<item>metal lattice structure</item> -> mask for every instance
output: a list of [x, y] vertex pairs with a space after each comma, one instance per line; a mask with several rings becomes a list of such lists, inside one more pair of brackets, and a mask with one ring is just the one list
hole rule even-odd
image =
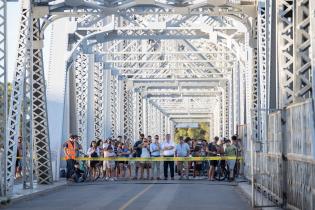
[[[304, 186], [308, 185], [313, 172], [309, 172], [303, 181], [294, 179], [295, 166], [301, 164], [309, 171], [314, 171], [315, 139], [314, 119], [307, 116], [314, 116], [314, 61], [314, 1], [308, 0], [253, 0], [197, 1], [157, 0], [153, 1], [135, 0], [108, 1], [102, 0], [63, 1], [47, 0], [23, 0], [18, 44], [17, 59], [11, 97], [7, 114], [6, 43], [6, 1], [0, 1], [0, 115], [2, 120], [0, 126], [0, 142], [5, 142], [4, 153], [5, 159], [0, 181], [1, 194], [11, 194], [13, 187], [18, 135], [22, 135], [24, 144], [24, 166], [31, 172], [34, 164], [36, 176], [23, 177], [23, 182], [31, 187], [34, 179], [41, 184], [52, 183], [52, 173], [47, 108], [50, 104], [46, 97], [43, 57], [43, 33], [50, 23], [65, 17], [76, 17], [67, 22], [72, 30], [67, 36], [68, 49], [60, 49], [67, 55], [65, 84], [64, 99], [63, 127], [81, 136], [81, 142], [85, 150], [92, 139], [116, 138], [120, 136], [130, 144], [142, 133], [152, 136], [158, 134], [162, 139], [169, 132], [174, 139], [175, 126], [181, 123], [209, 122], [211, 138], [215, 135], [229, 137], [235, 133], [241, 134], [246, 145], [245, 162], [252, 162], [251, 166], [246, 165], [245, 175], [253, 180], [253, 187], [263, 188], [282, 203], [305, 209], [311, 208], [307, 190], [296, 192], [287, 183], [295, 181]], [[270, 165], [274, 174], [287, 176], [289, 181], [281, 181], [273, 176], [267, 176], [266, 165]], [[300, 197], [307, 197], [302, 205], [294, 198], [293, 193], [299, 193]], [[291, 150], [291, 145], [309, 145], [299, 150]], [[273, 143], [287, 139], [289, 146], [283, 144]], [[301, 131], [304, 139], [294, 134]], [[252, 205], [259, 205], [254, 197]], [[299, 130], [293, 129], [303, 125]], [[302, 160], [295, 157], [302, 156]]]

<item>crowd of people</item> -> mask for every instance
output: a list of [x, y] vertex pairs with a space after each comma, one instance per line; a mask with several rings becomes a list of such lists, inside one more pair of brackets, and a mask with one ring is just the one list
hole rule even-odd
[[[231, 139], [215, 137], [209, 144], [206, 140], [197, 140], [195, 139], [179, 137], [179, 141], [177, 144], [172, 140], [170, 134], [165, 135], [165, 140], [161, 140], [158, 134], [153, 137], [140, 134], [140, 138], [133, 144], [128, 142], [124, 142], [120, 136], [116, 139], [111, 139], [92, 141], [86, 155], [91, 158], [98, 157], [122, 157], [127, 158], [136, 157], [143, 158], [166, 157], [203, 157], [230, 156], [237, 157], [241, 156], [242, 148], [241, 142], [235, 134]], [[131, 159], [130, 161], [123, 161], [107, 160], [101, 161], [93, 160], [89, 161], [89, 165], [92, 175], [95, 171], [96, 167], [101, 167], [106, 180], [114, 181], [120, 178], [148, 180], [158, 180], [162, 179], [167, 180], [170, 176], [170, 180], [174, 180], [176, 171], [180, 179], [189, 179], [190, 173], [193, 177], [206, 176], [209, 181], [213, 181], [216, 167], [220, 167], [226, 164], [229, 171], [229, 180], [233, 180], [239, 168], [239, 161], [235, 160], [230, 160], [190, 161], [176, 161], [171, 160], [167, 161], [146, 161], [135, 161]], [[82, 153], [82, 146], [78, 143], [79, 136], [75, 135], [71, 135], [69, 139], [63, 144], [65, 156], [67, 163], [67, 172], [66, 177], [70, 180], [77, 180], [82, 172], [79, 167], [78, 161], [74, 160]], [[161, 168], [164, 170], [161, 179]]]

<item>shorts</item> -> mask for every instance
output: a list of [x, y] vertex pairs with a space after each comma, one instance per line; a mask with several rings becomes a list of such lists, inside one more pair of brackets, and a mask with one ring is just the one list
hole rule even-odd
[[[21, 159], [16, 159], [16, 167], [21, 168], [22, 167], [22, 163]], [[19, 158], [20, 158], [20, 157], [19, 156]]]
[[104, 169], [114, 169], [115, 167], [115, 161], [104, 161], [103, 166]]
[[149, 169], [147, 168], [151, 168], [151, 163], [147, 161], [142, 161], [144, 162], [140, 162], [141, 167]]
[[210, 160], [210, 166], [212, 166], [216, 167], [218, 165], [218, 161], [216, 160]]
[[97, 163], [98, 165], [99, 161], [91, 161], [90, 163], [90, 167], [94, 168], [94, 166], [95, 168]]

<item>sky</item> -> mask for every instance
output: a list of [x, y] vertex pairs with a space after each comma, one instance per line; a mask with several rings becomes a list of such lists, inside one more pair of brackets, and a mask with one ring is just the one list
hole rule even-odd
[[11, 83], [12, 81], [13, 77], [13, 73], [17, 52], [16, 54], [17, 46], [18, 30], [20, 18], [20, 12], [16, 12], [21, 10], [20, 9], [20, 3], [16, 2], [8, 2], [7, 5], [7, 59], [8, 75], [8, 79]]
[[[15, 64], [17, 53], [18, 35], [20, 20], [21, 15], [20, 14], [21, 7], [20, 3], [21, 1], [17, 2], [8, 2], [7, 5], [7, 61], [8, 77], [8, 81], [12, 83]], [[49, 41], [50, 27], [48, 27], [46, 34], [45, 32], [44, 53], [44, 61], [46, 67], [48, 63], [48, 59]]]

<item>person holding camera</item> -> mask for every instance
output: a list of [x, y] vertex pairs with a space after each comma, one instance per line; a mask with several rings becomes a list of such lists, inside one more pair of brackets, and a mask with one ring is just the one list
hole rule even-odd
[[[144, 137], [144, 134], [140, 134], [140, 139], [136, 142], [135, 143], [133, 147], [134, 152], [134, 156], [132, 157], [139, 157], [141, 156], [142, 146], [143, 141]], [[135, 164], [135, 175], [133, 179], [136, 180], [138, 177], [138, 172], [140, 165], [140, 163], [136, 161]]]

